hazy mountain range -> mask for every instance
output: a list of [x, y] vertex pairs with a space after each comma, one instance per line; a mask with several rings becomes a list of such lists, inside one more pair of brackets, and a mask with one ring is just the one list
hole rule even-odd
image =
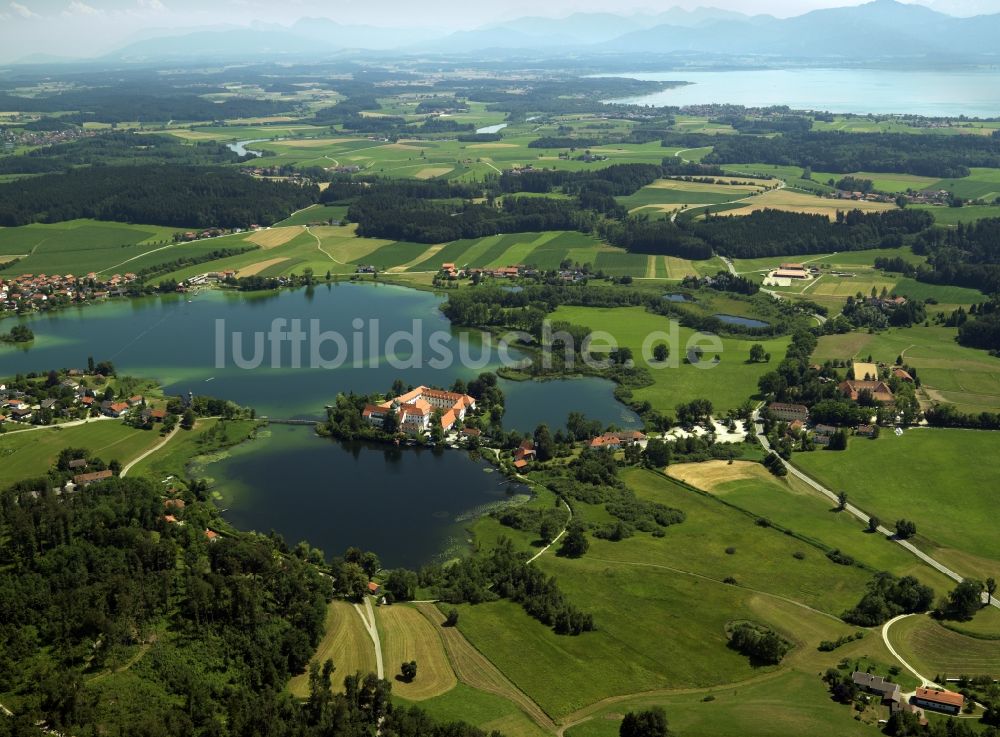
[[[711, 7], [689, 11], [677, 8], [657, 14], [576, 13], [563, 18], [527, 17], [442, 36], [425, 29], [346, 25], [325, 18], [304, 18], [289, 26], [255, 24], [248, 27], [198, 29], [183, 33], [149, 33], [149, 37], [129, 44], [104, 57], [109, 60], [134, 61], [225, 58], [248, 59], [279, 56], [320, 58], [362, 51], [416, 54], [526, 53], [541, 54], [701, 54], [851, 61], [942, 59], [1000, 62], [1000, 14], [958, 17], [923, 6], [886, 0], [878, 0], [864, 5], [812, 11], [796, 17], [750, 16]], [[955, 0], [938, 0], [945, 9]]]

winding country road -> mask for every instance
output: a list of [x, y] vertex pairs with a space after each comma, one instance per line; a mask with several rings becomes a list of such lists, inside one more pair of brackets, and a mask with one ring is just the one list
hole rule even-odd
[[[964, 577], [960, 575], [918, 548], [909, 541], [896, 537], [893, 532], [884, 526], [879, 525], [877, 531], [890, 539], [933, 568], [957, 582], [961, 582]], [[837, 494], [819, 483], [798, 469], [789, 462], [781, 459], [782, 463], [788, 472], [805, 483], [811, 488], [839, 505], [839, 499]], [[772, 450], [769, 441], [763, 433], [763, 427], [759, 422], [760, 407], [753, 413], [753, 421], [755, 425], [755, 433], [766, 453]], [[867, 525], [871, 516], [849, 503], [844, 507], [846, 511]], [[1000, 601], [995, 597], [989, 597], [989, 604], [1000, 608]]]
[[175, 436], [179, 429], [179, 425], [175, 425], [173, 429], [163, 440], [134, 459], [125, 465], [121, 470], [120, 477], [124, 477], [134, 466], [148, 457], [162, 449]]

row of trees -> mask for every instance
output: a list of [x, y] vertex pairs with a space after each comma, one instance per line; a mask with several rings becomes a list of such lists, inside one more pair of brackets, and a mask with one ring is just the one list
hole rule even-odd
[[751, 258], [832, 251], [847, 251], [897, 247], [902, 245], [904, 237], [920, 233], [933, 225], [933, 217], [924, 210], [894, 210], [883, 212], [864, 212], [857, 210], [837, 213], [836, 222], [831, 222], [825, 215], [789, 212], [766, 209], [741, 217], [707, 216], [704, 221], [685, 223], [685, 228], [724, 255], [739, 258]]
[[774, 137], [740, 135], [716, 138], [712, 141], [713, 151], [704, 158], [705, 163], [720, 164], [755, 162], [785, 166], [809, 167], [816, 171], [843, 173], [866, 171], [903, 173], [940, 178], [968, 177], [971, 167], [1000, 167], [1000, 138], [989, 136], [919, 136], [895, 133], [809, 132], [788, 132]]

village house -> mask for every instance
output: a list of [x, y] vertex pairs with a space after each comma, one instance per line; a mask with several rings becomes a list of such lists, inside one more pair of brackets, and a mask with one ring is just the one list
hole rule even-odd
[[944, 690], [919, 687], [911, 699], [911, 704], [932, 710], [954, 715], [959, 714], [964, 706], [965, 700], [962, 694]]
[[901, 692], [899, 684], [893, 683], [880, 676], [857, 671], [852, 674], [852, 681], [861, 690], [881, 696], [883, 704], [888, 704], [892, 711], [898, 710], [901, 699]]
[[361, 415], [373, 425], [382, 426], [386, 416], [394, 414], [402, 431], [409, 434], [422, 434], [430, 429], [432, 419], [437, 411], [441, 413], [441, 427], [446, 432], [452, 429], [456, 423], [464, 419], [468, 412], [475, 409], [475, 399], [468, 395], [421, 386], [398, 397], [376, 405], [368, 404]]
[[129, 409], [129, 404], [122, 402], [118, 402], [116, 403], [109, 403], [108, 406], [101, 408], [105, 415], [114, 418], [119, 418], [126, 414]]
[[791, 422], [795, 421], [804, 422], [808, 420], [809, 412], [806, 406], [799, 404], [793, 404], [777, 402], [771, 402], [768, 406], [768, 410], [778, 421]]
[[524, 439], [514, 453], [515, 464], [519, 461], [524, 461], [526, 466], [527, 462], [536, 460], [536, 452], [533, 441], [530, 439]]
[[623, 432], [613, 432], [605, 433], [590, 440], [588, 446], [593, 449], [597, 449], [618, 450], [624, 447], [639, 444], [646, 440], [646, 435], [638, 431], [625, 431]]

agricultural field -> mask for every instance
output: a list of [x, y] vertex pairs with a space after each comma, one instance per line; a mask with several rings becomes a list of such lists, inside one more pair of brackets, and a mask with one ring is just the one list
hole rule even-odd
[[[343, 684], [343, 677], [359, 672], [364, 673], [373, 672], [375, 668], [375, 654], [372, 641], [360, 617], [353, 604], [343, 601], [331, 601], [327, 606], [324, 635], [311, 661], [321, 665], [328, 659], [333, 660], [336, 667], [332, 682], [339, 689]], [[288, 685], [288, 689], [294, 696], [307, 697], [309, 688], [308, 671], [294, 677]]]
[[1000, 197], [1000, 169], [980, 168], [972, 168], [970, 176], [956, 179], [943, 179], [936, 182], [933, 189], [946, 189], [958, 197], [968, 200], [975, 199], [983, 199], [990, 203]]
[[1000, 217], [1000, 205], [965, 205], [959, 208], [955, 207], [924, 205], [913, 205], [912, 207], [926, 210], [932, 214], [937, 224], [947, 226], [954, 226], [960, 223], [970, 223], [981, 218], [995, 218]]
[[[138, 270], [140, 261], [144, 264], [170, 260], [176, 256], [154, 255], [154, 251], [172, 243], [172, 236], [181, 229], [158, 226], [137, 225], [89, 220], [74, 220], [51, 224], [34, 224], [18, 227], [0, 228], [0, 263], [7, 261], [10, 256], [20, 256], [20, 261], [0, 271], [0, 275], [41, 274], [85, 274], [92, 271]], [[168, 248], [163, 254], [171, 253]]]
[[393, 684], [393, 694], [409, 700], [421, 701], [443, 694], [455, 687], [457, 682], [437, 627], [412, 606], [402, 605], [380, 606], [376, 612], [387, 678], [399, 671], [400, 663], [412, 661], [418, 662], [418, 676], [413, 682], [408, 683], [397, 677]]
[[[699, 206], [724, 203], [742, 199], [760, 192], [769, 185], [766, 180], [745, 180], [753, 184], [711, 184], [665, 179], [644, 187], [632, 195], [618, 198], [619, 203], [629, 209], [630, 213], [644, 212], [653, 215], [657, 213], [666, 214], [687, 206]], [[733, 181], [745, 181], [733, 177]]]
[[[618, 737], [623, 713], [658, 706], [666, 710], [671, 733], [704, 737], [732, 737], [737, 724], [740, 737], [769, 737], [807, 735], [811, 737], [863, 737], [872, 735], [875, 716], [855, 721], [848, 709], [830, 699], [823, 684], [815, 674], [794, 670], [771, 677], [763, 676], [736, 686], [715, 688], [708, 693], [666, 692], [616, 700], [599, 708], [584, 710], [570, 717], [572, 726], [565, 731], [566, 737]], [[831, 667], [836, 664], [832, 660], [817, 669]], [[885, 709], [879, 716], [883, 718], [888, 714]]]
[[[673, 368], [645, 361], [641, 354], [643, 343], [649, 335], [660, 331], [669, 332], [672, 324], [669, 318], [647, 312], [641, 307], [615, 308], [598, 308], [561, 306], [551, 316], [552, 321], [564, 321], [609, 333], [623, 346], [631, 348], [639, 365], [649, 368], [654, 380], [654, 385], [633, 391], [635, 401], [649, 401], [656, 410], [672, 413], [677, 404], [700, 398], [710, 398], [717, 412], [739, 407], [756, 393], [759, 377], [771, 369], [769, 363], [747, 364], [751, 344], [760, 342], [772, 356], [772, 365], [781, 361], [788, 344], [788, 338], [748, 339], [721, 337], [720, 363], [711, 368], [700, 368], [682, 362], [685, 346], [696, 331], [677, 325], [679, 365]], [[669, 342], [664, 336], [653, 342]]]
[[308, 225], [313, 222], [342, 221], [346, 215], [347, 207], [334, 205], [332, 206], [314, 205], [292, 215], [288, 218], [275, 224], [273, 227], [282, 227], [300, 225]]
[[[904, 659], [911, 663], [919, 672], [932, 678], [938, 675], [945, 677], [957, 677], [963, 675], [989, 675], [1000, 679], [1000, 639], [980, 639], [960, 634], [934, 620], [929, 615], [909, 617], [896, 623], [890, 628], [889, 637], [890, 641]], [[959, 628], [966, 623], [956, 623]]]
[[[599, 630], [579, 637], [558, 637], [507, 601], [460, 608], [459, 629], [518, 686], [555, 718], [573, 722], [575, 712], [606, 698], [656, 689], [710, 688], [778, 675], [776, 668], [750, 669], [744, 660], [725, 647], [725, 623], [735, 618], [750, 618], [774, 627], [796, 644], [790, 662], [815, 661], [815, 645], [837, 632], [851, 631], [834, 616], [858, 598], [869, 575], [859, 569], [836, 566], [813, 548], [772, 528], [761, 527], [747, 514], [691, 491], [652, 471], [632, 470], [622, 477], [641, 499], [661, 502], [686, 512], [686, 521], [669, 528], [662, 539], [642, 534], [616, 543], [593, 539], [586, 557], [570, 561], [546, 553], [535, 563], [556, 577], [569, 598], [594, 614]], [[586, 521], [604, 521], [604, 508], [580, 504], [578, 512]], [[879, 642], [864, 640], [855, 644], [882, 656]], [[810, 551], [799, 561], [792, 554], [802, 549]], [[723, 583], [730, 576], [736, 583]]]
[[62, 428], [57, 426], [6, 433], [0, 437], [0, 487], [5, 487], [15, 482], [44, 475], [49, 468], [54, 465], [61, 450], [71, 447], [82, 448], [105, 461], [117, 460], [123, 465], [158, 443], [162, 439], [157, 432], [150, 430], [138, 430], [115, 420], [92, 420], [85, 424]]
[[808, 193], [787, 189], [771, 190], [755, 196], [743, 207], [727, 210], [723, 213], [728, 216], [741, 216], [765, 209], [771, 209], [794, 212], [825, 215], [835, 221], [837, 211], [857, 209], [868, 212], [880, 212], [896, 208], [894, 204], [862, 201], [854, 201], [846, 202], [830, 198], [822, 198]]
[[962, 346], [955, 342], [956, 331], [952, 328], [915, 326], [911, 328], [893, 328], [876, 334], [855, 332], [821, 337], [814, 358], [818, 361], [835, 359], [864, 358], [870, 355], [877, 362], [893, 363], [901, 354], [907, 364], [917, 369], [922, 383], [921, 390], [927, 400], [955, 404], [962, 412], [1000, 411], [1000, 364], [984, 351]]
[[826, 183], [831, 179], [835, 182], [847, 176], [851, 176], [860, 179], [872, 180], [874, 189], [881, 192], [900, 193], [910, 191], [932, 190], [941, 189], [936, 185], [941, 181], [937, 178], [903, 174], [868, 172], [860, 171], [849, 174], [827, 173], [813, 171], [813, 178], [818, 181]]
[[829, 488], [847, 491], [853, 504], [878, 517], [891, 528], [895, 520], [905, 518], [917, 523], [918, 545], [956, 571], [971, 577], [1000, 576], [1000, 539], [996, 534], [993, 515], [1000, 501], [1000, 475], [991, 463], [955, 463], [959, 458], [993, 458], [1000, 450], [1000, 436], [993, 432], [918, 428], [906, 431], [901, 437], [885, 432], [877, 441], [852, 436], [847, 452], [821, 451], [795, 454], [794, 463]]
[[765, 518], [805, 540], [817, 543], [827, 549], [838, 549], [872, 569], [889, 571], [899, 576], [913, 574], [942, 594], [951, 588], [953, 582], [932, 568], [921, 563], [909, 553], [880, 536], [868, 534], [864, 525], [850, 514], [831, 514], [831, 503], [795, 477], [777, 478], [758, 463], [743, 461], [709, 461], [700, 463], [675, 464], [668, 467], [666, 473], [756, 516]]
[[[419, 702], [419, 707], [438, 720], [446, 723], [462, 721], [475, 725], [487, 733], [498, 730], [507, 737], [549, 737], [551, 732], [541, 727], [509, 700], [501, 696], [474, 688], [460, 682], [454, 689], [442, 695]], [[394, 698], [396, 690], [394, 685]]]
[[764, 257], [751, 259], [733, 259], [734, 266], [739, 274], [760, 273], [762, 274], [777, 268], [783, 263], [800, 263], [825, 270], [838, 270], [862, 268], [874, 269], [874, 259], [899, 257], [914, 265], [924, 262], [924, 257], [912, 253], [911, 249], [907, 247], [892, 249], [874, 249], [859, 251], [847, 251], [824, 254], [808, 254]]

